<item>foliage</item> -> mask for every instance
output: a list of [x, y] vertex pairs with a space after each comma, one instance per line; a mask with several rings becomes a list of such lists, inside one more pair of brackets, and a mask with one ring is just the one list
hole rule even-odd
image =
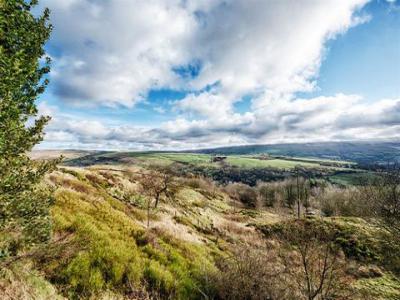
[[338, 246], [342, 249], [347, 258], [356, 259], [360, 261], [377, 261], [381, 259], [382, 255], [382, 251], [379, 246], [380, 242], [381, 241], [377, 240], [379, 232], [370, 232], [362, 229], [361, 224], [363, 224], [361, 219], [358, 223], [357, 219], [352, 219], [347, 222], [343, 219], [303, 219], [296, 221], [290, 221], [282, 222], [270, 225], [259, 225], [258, 228], [266, 237], [273, 237], [292, 232], [293, 234], [293, 243], [296, 239], [295, 230], [300, 224], [302, 228], [306, 228], [310, 239], [318, 238], [319, 239], [329, 238]]
[[278, 240], [281, 244], [279, 256], [288, 276], [292, 281], [297, 283], [296, 291], [299, 299], [327, 299], [344, 297], [346, 295], [345, 288], [346, 285], [343, 264], [343, 260], [340, 249], [336, 241], [336, 229], [321, 222], [310, 222], [306, 220], [295, 220], [297, 221], [287, 222], [280, 225], [272, 236]]
[[326, 216], [342, 216], [351, 217], [349, 216], [359, 217], [365, 215], [365, 211], [370, 210], [371, 204], [363, 199], [361, 191], [359, 189], [351, 187], [345, 189], [341, 188], [330, 187], [325, 189], [323, 193], [317, 197], [317, 201], [319, 202], [319, 206], [322, 212]]
[[9, 243], [1, 243], [0, 248], [3, 256], [14, 255], [22, 248], [48, 240], [51, 230], [48, 210], [52, 200], [51, 196], [46, 187], [39, 185], [43, 177], [49, 170], [54, 168], [55, 162], [38, 162], [29, 160], [28, 153], [34, 146], [42, 140], [44, 125], [49, 121], [49, 117], [40, 117], [34, 120], [38, 112], [35, 103], [36, 99], [44, 90], [48, 82], [45, 76], [49, 71], [49, 59], [40, 62], [44, 55], [43, 45], [50, 35], [51, 27], [48, 23], [49, 13], [47, 8], [40, 17], [35, 17], [31, 12], [37, 1], [10, 0], [0, 2], [0, 217], [0, 233], [2, 241], [11, 227], [14, 239]]
[[218, 296], [222, 299], [247, 299], [251, 300], [272, 299], [294, 299], [293, 290], [289, 289], [290, 283], [286, 281], [282, 282], [283, 269], [279, 267], [275, 253], [264, 247], [257, 249], [253, 249], [249, 247], [239, 247], [233, 251], [233, 254], [225, 258], [220, 259], [217, 263], [220, 271], [217, 275], [215, 280], [217, 284]]
[[[73, 299], [82, 297], [87, 298], [112, 289], [123, 295], [129, 295], [140, 299], [146, 295], [156, 298], [190, 299], [201, 299], [202, 293], [213, 294], [212, 284], [207, 282], [204, 274], [212, 273], [215, 268], [208, 249], [178, 240], [161, 231], [145, 230], [136, 219], [136, 215], [132, 214], [127, 203], [123, 200], [118, 200], [105, 193], [104, 187], [93, 182], [87, 182], [88, 186], [85, 192], [79, 192], [80, 175], [68, 182], [68, 189], [59, 188], [56, 194], [56, 203], [53, 209], [55, 232], [59, 235], [70, 232], [74, 238], [74, 243], [82, 247], [70, 247], [70, 253], [62, 257], [57, 256], [38, 263], [40, 267], [54, 283], [62, 289], [65, 295]], [[52, 178], [60, 185], [66, 182], [60, 178]], [[65, 177], [56, 173], [55, 177]]]
[[373, 179], [371, 183], [364, 188], [364, 196], [373, 203], [373, 215], [383, 222], [380, 224], [393, 234], [393, 236], [400, 245], [400, 166], [396, 165], [389, 166], [386, 170], [381, 170], [376, 178]]
[[229, 185], [225, 188], [228, 192], [232, 198], [237, 200], [244, 204], [246, 206], [251, 208], [255, 208], [259, 206], [258, 200], [258, 196], [256, 190], [249, 186], [244, 184], [239, 183], [235, 183], [230, 185]]
[[273, 207], [274, 205], [277, 201], [276, 190], [274, 187], [274, 186], [266, 184], [261, 184], [259, 185], [258, 186], [258, 193], [262, 203], [266, 206], [269, 207]]
[[390, 274], [386, 274], [380, 277], [361, 279], [355, 284], [355, 288], [363, 295], [363, 299], [380, 300], [393, 300], [400, 299], [400, 290], [399, 288], [400, 284], [400, 280], [394, 276]]
[[370, 203], [371, 209], [367, 210], [365, 215], [374, 221], [378, 220], [378, 226], [382, 227], [387, 233], [383, 242], [382, 245], [387, 248], [385, 252], [385, 256], [391, 269], [397, 273], [400, 273], [400, 259], [392, 254], [400, 249], [400, 166], [396, 163], [388, 165], [378, 171], [375, 177], [370, 180], [368, 184], [361, 188], [362, 197], [365, 203]]

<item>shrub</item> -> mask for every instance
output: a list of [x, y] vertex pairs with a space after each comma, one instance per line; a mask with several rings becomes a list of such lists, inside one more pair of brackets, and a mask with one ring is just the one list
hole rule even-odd
[[253, 188], [247, 185], [239, 183], [234, 183], [234, 184], [227, 185], [225, 189], [232, 198], [237, 200], [239, 201], [248, 207], [253, 208], [257, 208], [259, 205], [259, 203], [256, 190]]
[[247, 247], [240, 247], [233, 252], [230, 256], [219, 260], [217, 264], [219, 271], [216, 275], [217, 292], [220, 299], [247, 299], [251, 300], [256, 299], [289, 299], [292, 292], [289, 288], [290, 284], [286, 281], [282, 282], [280, 277], [282, 274], [277, 265], [276, 257], [276, 253], [266, 248], [255, 249]]
[[360, 193], [358, 189], [352, 188], [341, 189], [332, 187], [327, 189], [321, 194], [317, 198], [321, 210], [325, 216], [362, 216], [365, 214], [365, 210], [368, 210], [369, 204], [363, 201]]
[[142, 229], [127, 213], [111, 203], [108, 198], [104, 200], [101, 194], [94, 194], [94, 190], [89, 190], [92, 194], [87, 195], [70, 190], [61, 189], [56, 193], [57, 201], [53, 211], [56, 233], [71, 232], [76, 243], [84, 245], [83, 248], [69, 248], [72, 253], [62, 258], [56, 256], [39, 262], [49, 278], [60, 287], [69, 298], [91, 297], [109, 289], [128, 295], [141, 295], [144, 289], [155, 298], [173, 299], [201, 299], [201, 291], [211, 293], [213, 287], [205, 279], [207, 274], [213, 270], [212, 258], [207, 251], [200, 246], [189, 245], [184, 242], [178, 241], [162, 232], [153, 233]]
[[288, 280], [295, 283], [293, 293], [299, 299], [335, 299], [347, 296], [348, 292], [345, 288], [347, 284], [346, 280], [344, 258], [340, 247], [338, 244], [336, 227], [324, 222], [306, 220], [287, 221], [270, 227], [267, 235], [275, 239], [280, 242], [279, 251], [280, 261], [284, 267]]
[[273, 207], [277, 201], [276, 190], [275, 186], [272, 184], [259, 184], [257, 187], [258, 193], [261, 203], [268, 207]]

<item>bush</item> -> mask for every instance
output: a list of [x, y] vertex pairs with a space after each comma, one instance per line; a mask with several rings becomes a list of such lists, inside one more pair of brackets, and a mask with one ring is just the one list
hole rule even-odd
[[347, 294], [346, 287], [347, 284], [345, 274], [345, 260], [337, 240], [337, 231], [334, 225], [328, 223], [304, 219], [305, 220], [288, 221], [270, 226], [265, 232], [268, 237], [275, 239], [279, 242], [279, 257], [287, 276], [287, 281], [296, 283], [292, 295], [296, 295], [296, 299], [346, 299]]
[[365, 215], [365, 211], [368, 210], [369, 204], [363, 201], [359, 190], [354, 188], [339, 189], [331, 187], [325, 190], [326, 191], [317, 197], [317, 201], [323, 214], [326, 216], [354, 216], [356, 217]]
[[247, 299], [251, 300], [266, 299], [290, 299], [291, 290], [289, 288], [289, 283], [281, 280], [281, 272], [277, 271], [276, 258], [272, 252], [265, 248], [256, 249], [244, 247], [236, 250], [232, 255], [217, 262], [220, 271], [216, 274], [216, 280], [218, 295], [220, 299]]
[[57, 200], [53, 211], [56, 233], [71, 232], [75, 242], [84, 246], [83, 248], [70, 248], [69, 256], [48, 258], [40, 262], [41, 268], [56, 285], [63, 288], [65, 294], [71, 299], [94, 296], [111, 289], [126, 295], [138, 295], [144, 291], [156, 298], [171, 299], [201, 299], [201, 291], [212, 291], [212, 284], [207, 283], [205, 279], [207, 274], [213, 270], [212, 258], [206, 250], [200, 246], [190, 245], [177, 240], [160, 231], [156, 235], [149, 231], [145, 231], [124, 211], [114, 206], [100, 194], [94, 194], [96, 189], [89, 189], [91, 194], [87, 195], [70, 190], [60, 189], [56, 195]]
[[277, 193], [275, 185], [271, 184], [267, 184], [263, 183], [265, 184], [259, 184], [257, 187], [258, 193], [261, 203], [268, 207], [272, 207], [276, 204], [277, 200]]
[[234, 184], [227, 185], [225, 189], [231, 197], [231, 198], [235, 199], [239, 201], [248, 207], [252, 208], [256, 208], [259, 207], [258, 195], [255, 189], [247, 185], [239, 183], [234, 183]]

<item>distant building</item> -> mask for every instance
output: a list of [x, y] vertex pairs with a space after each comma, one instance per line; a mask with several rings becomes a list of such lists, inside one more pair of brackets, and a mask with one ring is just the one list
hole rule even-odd
[[212, 157], [211, 158], [211, 162], [219, 162], [223, 161], [228, 157], [224, 156], [214, 156]]

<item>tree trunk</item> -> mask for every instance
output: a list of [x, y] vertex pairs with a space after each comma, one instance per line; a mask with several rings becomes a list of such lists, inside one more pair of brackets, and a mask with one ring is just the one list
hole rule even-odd
[[150, 222], [150, 211], [151, 205], [150, 201], [148, 201], [147, 210], [147, 228], [149, 228]]
[[300, 205], [300, 199], [299, 182], [299, 175], [297, 170], [297, 218], [300, 219], [301, 210]]

